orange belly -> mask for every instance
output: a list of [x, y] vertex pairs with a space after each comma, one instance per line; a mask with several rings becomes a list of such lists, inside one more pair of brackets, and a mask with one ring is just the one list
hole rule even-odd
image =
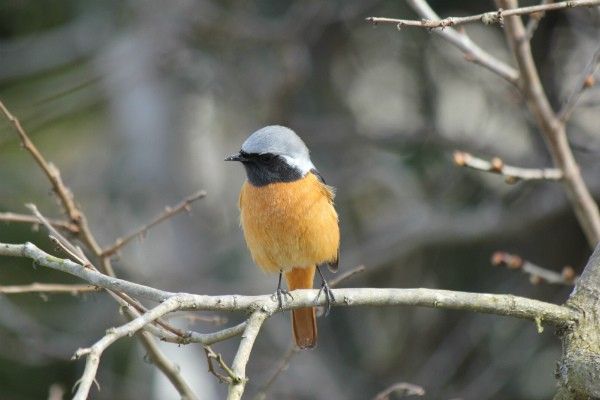
[[274, 183], [260, 187], [256, 187], [245, 181], [240, 194], [241, 224], [248, 247], [256, 264], [268, 272], [288, 271], [295, 267], [312, 266], [337, 259], [340, 238], [337, 214], [333, 206], [333, 192], [312, 173], [308, 173], [304, 178], [291, 182]]

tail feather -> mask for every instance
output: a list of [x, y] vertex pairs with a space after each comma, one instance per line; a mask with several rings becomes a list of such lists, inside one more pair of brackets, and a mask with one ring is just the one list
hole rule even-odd
[[[317, 339], [316, 314], [314, 307], [308, 307], [297, 309], [292, 311], [292, 328], [296, 344], [303, 349], [315, 347]], [[313, 287], [313, 283], [315, 272], [315, 266], [301, 268], [294, 268], [285, 274], [288, 288], [291, 291], [297, 289], [309, 289]]]

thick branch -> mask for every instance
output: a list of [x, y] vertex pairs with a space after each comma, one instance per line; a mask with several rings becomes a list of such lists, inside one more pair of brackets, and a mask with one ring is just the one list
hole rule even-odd
[[368, 17], [367, 21], [377, 24], [378, 23], [396, 24], [399, 29], [405, 27], [418, 27], [430, 29], [442, 29], [468, 23], [477, 22], [481, 22], [487, 25], [494, 24], [502, 24], [504, 17], [526, 15], [550, 11], [561, 10], [567, 8], [584, 7], [588, 7], [600, 5], [600, 0], [572, 0], [526, 7], [515, 8], [504, 10], [502, 8], [492, 11], [475, 15], [460, 17], [449, 17], [442, 19], [438, 17], [429, 19], [415, 20], [399, 19], [380, 17]]
[[[582, 178], [577, 164], [568, 143], [564, 125], [557, 117], [551, 107], [540, 80], [531, 52], [525, 29], [520, 17], [516, 16], [505, 17], [505, 33], [519, 66], [521, 77], [520, 86], [529, 108], [534, 116], [539, 128], [545, 139], [553, 158], [555, 165], [563, 171], [563, 181], [577, 218], [588, 240], [590, 246], [594, 247], [600, 240], [600, 214], [597, 206]], [[506, 9], [512, 9], [517, 5], [515, 0], [498, 0], [497, 4]]]
[[[558, 325], [568, 324], [578, 319], [578, 313], [569, 308], [539, 301], [515, 296], [461, 292], [433, 289], [389, 289], [354, 288], [350, 289], [332, 289], [338, 301], [335, 306], [397, 306], [404, 305], [446, 309], [462, 310], [508, 316], [536, 321], [544, 321]], [[79, 277], [94, 285], [160, 302], [176, 297], [182, 305], [181, 309], [213, 311], [253, 311], [259, 309], [270, 313], [278, 311], [276, 302], [271, 295], [253, 296], [230, 295], [216, 296], [178, 294], [107, 276], [66, 259], [62, 259], [49, 255], [30, 243], [22, 244], [8, 244], [0, 243], [0, 255], [31, 258], [39, 265], [62, 271]], [[316, 299], [318, 290], [296, 290], [293, 299], [284, 303], [280, 311], [310, 306], [322, 306], [327, 303], [324, 297]]]
[[239, 400], [242, 396], [248, 379], [245, 374], [246, 366], [248, 362], [252, 348], [262, 325], [268, 316], [268, 315], [260, 310], [256, 311], [249, 317], [247, 326], [242, 336], [238, 350], [233, 361], [232, 368], [238, 379], [233, 381], [229, 388], [228, 400]]

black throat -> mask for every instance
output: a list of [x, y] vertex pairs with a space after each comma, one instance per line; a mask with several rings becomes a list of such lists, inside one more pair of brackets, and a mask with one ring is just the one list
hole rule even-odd
[[242, 153], [243, 160], [241, 160], [245, 168], [248, 180], [253, 186], [264, 186], [272, 183], [283, 182], [291, 182], [302, 178], [301, 171], [290, 165], [280, 156], [269, 153], [263, 154], [254, 154]]

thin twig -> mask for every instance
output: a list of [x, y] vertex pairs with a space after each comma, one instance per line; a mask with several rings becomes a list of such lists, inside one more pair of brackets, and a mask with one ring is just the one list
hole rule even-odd
[[[583, 179], [568, 142], [564, 124], [557, 117], [550, 104], [542, 86], [532, 54], [529, 41], [525, 40], [526, 36], [525, 28], [520, 17], [516, 16], [507, 16], [505, 20], [505, 35], [519, 66], [521, 81], [519, 86], [529, 108], [534, 117], [551, 153], [555, 166], [563, 171], [563, 183], [579, 223], [582, 228], [591, 247], [595, 247], [600, 240], [600, 212]], [[506, 10], [516, 8], [517, 2], [513, 0], [497, 0], [496, 4]]]
[[536, 169], [530, 168], [524, 168], [506, 165], [498, 156], [489, 161], [476, 157], [468, 153], [460, 151], [455, 151], [453, 157], [454, 161], [456, 165], [470, 168], [482, 171], [489, 172], [505, 176], [506, 182], [510, 184], [515, 183], [521, 180], [558, 180], [562, 179], [562, 171], [555, 168]]
[[293, 357], [300, 351], [299, 347], [295, 345], [291, 345], [280, 360], [276, 369], [259, 390], [253, 398], [253, 400], [265, 400], [267, 393], [270, 389], [279, 376], [287, 369]]
[[123, 238], [118, 238], [113, 245], [105, 248], [100, 255], [101, 257], [105, 257], [113, 255], [121, 248], [137, 237], [144, 237], [149, 229], [183, 211], [190, 212], [190, 206], [193, 202], [206, 196], [206, 191], [199, 191], [189, 196], [174, 207], [165, 207], [164, 211], [156, 217], [149, 223], [137, 229]]
[[477, 22], [481, 22], [487, 25], [496, 24], [502, 24], [505, 17], [526, 15], [531, 14], [550, 11], [561, 10], [567, 8], [584, 7], [588, 7], [600, 5], [600, 0], [572, 0], [526, 7], [514, 8], [505, 10], [501, 8], [496, 10], [484, 13], [462, 17], [449, 17], [442, 19], [437, 18], [417, 20], [399, 19], [380, 17], [368, 17], [366, 21], [376, 24], [380, 23], [395, 24], [400, 29], [404, 27], [417, 27], [431, 29], [442, 29], [468, 23]]
[[[31, 224], [35, 226], [39, 225], [39, 221], [36, 217], [29, 215], [15, 213], [9, 212], [2, 212], [0, 215], [0, 221], [11, 223], [22, 223]], [[69, 222], [56, 219], [48, 219], [49, 223], [56, 228], [63, 229], [73, 234], [77, 234], [79, 232], [79, 228], [74, 224]]]
[[413, 396], [425, 396], [425, 390], [421, 386], [409, 383], [403, 382], [399, 382], [401, 383], [396, 383], [387, 388], [376, 395], [372, 400], [390, 400], [392, 393], [398, 398]]
[[530, 276], [530, 282], [533, 284], [538, 284], [543, 282], [551, 284], [557, 284], [571, 286], [575, 284], [577, 277], [573, 268], [569, 266], [565, 266], [561, 273], [556, 272], [539, 266], [521, 258], [520, 256], [498, 251], [493, 254], [491, 258], [492, 265], [499, 266], [504, 266], [510, 269], [518, 269]]
[[[463, 31], [459, 31], [453, 28], [448, 28], [441, 30], [432, 31], [446, 40], [463, 52], [466, 60], [482, 66], [493, 72], [515, 86], [519, 79], [519, 72], [511, 66], [498, 59], [490, 54], [473, 42], [469, 36]], [[425, 0], [407, 0], [407, 2], [421, 17], [434, 20], [440, 18], [433, 10]]]
[[41, 283], [36, 282], [26, 285], [16, 285], [0, 286], [0, 294], [17, 294], [36, 293], [67, 294], [75, 295], [79, 293], [92, 292], [97, 292], [101, 290], [100, 288], [91, 285], [71, 284], [63, 284]]
[[80, 213], [74, 202], [72, 194], [62, 180], [59, 170], [53, 164], [48, 162], [29, 138], [18, 119], [7, 109], [2, 101], [0, 101], [0, 110], [5, 116], [14, 126], [19, 135], [23, 146], [33, 157], [38, 165], [46, 175], [52, 186], [54, 192], [60, 200], [71, 221], [77, 225], [79, 224], [81, 217]]
[[31, 211], [41, 224], [45, 226], [50, 233], [50, 239], [56, 244], [61, 247], [62, 250], [71, 256], [74, 260], [87, 267], [91, 266], [91, 263], [80, 249], [72, 244], [59, 232], [54, 228], [46, 218], [42, 215], [34, 204], [29, 203], [25, 206], [31, 210]]
[[576, 106], [578, 101], [585, 90], [595, 85], [596, 81], [595, 76], [594, 76], [600, 64], [600, 46], [594, 53], [591, 60], [583, 71], [582, 76], [579, 80], [577, 85], [558, 113], [558, 117], [560, 121], [565, 122], [570, 118]]
[[367, 269], [364, 265], [360, 265], [344, 273], [329, 281], [329, 286], [333, 288], [338, 286], [343, 282], [349, 279], [354, 276], [363, 272]]
[[[233, 371], [225, 362], [221, 354], [216, 352], [209, 346], [204, 346], [204, 350], [206, 355], [208, 370], [208, 372], [212, 374], [218, 378], [219, 382], [224, 383], [233, 384], [241, 379]], [[220, 367], [228, 376], [223, 375], [216, 371], [213, 364], [213, 360], [217, 361]]]

